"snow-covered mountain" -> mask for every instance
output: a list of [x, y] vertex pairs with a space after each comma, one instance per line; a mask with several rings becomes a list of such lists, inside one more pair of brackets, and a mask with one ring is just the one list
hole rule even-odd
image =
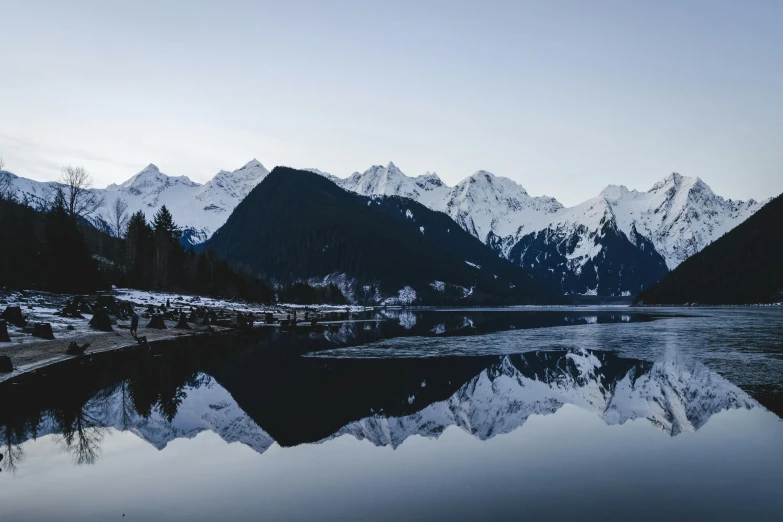
[[[551, 196], [531, 196], [516, 181], [481, 170], [450, 188], [434, 172], [412, 177], [406, 175], [392, 162], [386, 166], [376, 165], [343, 179], [316, 169], [306, 169], [329, 179], [345, 189], [366, 196], [397, 196], [412, 199], [434, 210], [446, 213], [463, 228], [508, 259], [533, 270], [568, 294], [609, 295], [634, 295], [659, 280], [668, 271], [745, 220], [767, 202], [735, 201], [717, 196], [701, 179], [672, 174], [662, 179], [646, 192], [631, 190], [624, 186], [610, 185], [598, 195], [568, 209]], [[106, 196], [107, 204], [120, 196], [128, 203], [129, 211], [143, 210], [149, 220], [164, 203], [184, 230], [184, 240], [194, 244], [204, 242], [223, 224], [236, 206], [269, 172], [259, 161], [253, 160], [234, 172], [221, 171], [206, 184], [195, 183], [185, 176], [174, 177], [164, 174], [154, 165], [150, 165], [124, 183], [95, 190]], [[35, 202], [46, 198], [55, 185], [13, 176], [17, 195]]]
[[[619, 358], [614, 353], [571, 350], [556, 352], [539, 352], [500, 357], [497, 362], [463, 385], [448, 400], [432, 403], [409, 415], [394, 417], [376, 415], [350, 423], [328, 439], [350, 434], [361, 440], [368, 440], [376, 445], [397, 447], [409, 437], [415, 435], [436, 438], [448, 427], [455, 426], [483, 440], [515, 430], [531, 416], [553, 414], [565, 404], [571, 404], [594, 413], [610, 425], [621, 424], [629, 420], [644, 419], [672, 436], [697, 430], [713, 415], [728, 409], [761, 407], [757, 402], [731, 383], [702, 366], [689, 366], [676, 362], [647, 363]], [[417, 397], [413, 393], [407, 401], [415, 407]]]
[[[193, 243], [205, 242], [226, 220], [236, 206], [269, 172], [260, 162], [254, 159], [239, 169], [231, 172], [221, 171], [205, 184], [196, 183], [185, 176], [170, 176], [161, 172], [157, 166], [151, 164], [123, 183], [110, 185], [104, 189], [93, 189], [105, 197], [107, 206], [119, 197], [127, 202], [129, 214], [141, 210], [149, 220], [164, 204], [169, 209], [177, 223], [185, 229], [185, 235]], [[18, 198], [27, 198], [34, 203], [45, 200], [58, 184], [50, 182], [45, 183], [14, 176], [14, 184]]]
[[453, 187], [448, 187], [433, 173], [408, 178], [392, 162], [387, 167], [376, 166], [336, 182], [344, 188], [366, 196], [394, 195], [413, 199], [435, 210], [447, 213], [463, 228], [513, 262], [539, 270], [542, 275], [559, 284], [564, 293], [611, 295], [630, 295], [655, 282], [665, 273], [749, 217], [767, 202], [727, 200], [717, 195], [700, 179], [673, 174], [659, 181], [646, 193], [611, 184], [597, 196], [568, 209], [551, 196], [532, 197], [515, 181], [480, 170]]

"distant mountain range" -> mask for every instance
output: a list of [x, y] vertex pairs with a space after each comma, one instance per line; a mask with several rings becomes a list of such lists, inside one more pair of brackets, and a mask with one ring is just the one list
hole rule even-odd
[[481, 170], [453, 187], [446, 186], [434, 173], [411, 178], [406, 176], [391, 162], [387, 167], [376, 166], [343, 180], [331, 178], [342, 187], [364, 195], [394, 195], [411, 198], [431, 208], [448, 214], [467, 231], [513, 262], [539, 271], [542, 276], [559, 285], [564, 294], [634, 295], [643, 288], [659, 280], [665, 273], [749, 217], [767, 202], [727, 200], [718, 196], [700, 179], [673, 174], [656, 183], [648, 192], [640, 192], [611, 184], [597, 196], [568, 209], [549, 196], [533, 197], [514, 181]]
[[[451, 188], [432, 172], [411, 178], [390, 162], [386, 167], [378, 165], [344, 179], [314, 169], [310, 171], [328, 179], [340, 187], [364, 196], [396, 196], [411, 199], [430, 209], [447, 214], [461, 227], [503, 257], [534, 272], [537, 278], [557, 287], [562, 294], [618, 296], [632, 295], [660, 280], [666, 273], [755, 213], [765, 202], [728, 200], [716, 195], [702, 180], [673, 174], [659, 181], [646, 193], [611, 184], [598, 195], [574, 207], [566, 208], [553, 197], [531, 196], [513, 180], [481, 170]], [[143, 210], [149, 218], [164, 204], [170, 209], [175, 219], [185, 230], [185, 240], [193, 244], [203, 243], [226, 221], [233, 210], [270, 172], [259, 162], [254, 160], [234, 172], [221, 171], [206, 184], [198, 184], [185, 177], [168, 177], [152, 164], [122, 184], [96, 190], [105, 194], [108, 202], [119, 196], [128, 201], [130, 211]], [[14, 182], [19, 196], [26, 196], [33, 201], [44, 197], [53, 185], [15, 177]]]
[[641, 292], [635, 299], [636, 304], [747, 304], [783, 302], [783, 217], [783, 195], [780, 195], [738, 226], [716, 241], [686, 260], [654, 286]]

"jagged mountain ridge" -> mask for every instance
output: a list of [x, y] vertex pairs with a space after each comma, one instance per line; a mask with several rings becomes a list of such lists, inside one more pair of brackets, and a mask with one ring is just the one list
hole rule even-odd
[[[193, 244], [203, 243], [224, 223], [233, 210], [257, 184], [270, 173], [260, 162], [254, 159], [235, 171], [221, 171], [205, 184], [196, 183], [185, 176], [170, 176], [161, 172], [157, 166], [151, 164], [121, 184], [113, 184], [103, 189], [92, 189], [105, 198], [108, 207], [118, 196], [127, 202], [129, 214], [141, 210], [149, 220], [164, 204], [170, 210], [175, 220], [184, 229], [186, 241]], [[56, 182], [39, 182], [15, 176], [13, 182], [18, 199], [26, 198], [35, 204], [46, 199], [57, 186]]]
[[767, 202], [727, 200], [718, 196], [699, 178], [688, 178], [675, 173], [659, 181], [647, 192], [639, 192], [623, 186], [610, 185], [597, 196], [568, 209], [552, 197], [531, 197], [517, 182], [481, 170], [453, 187], [448, 187], [432, 173], [417, 177], [407, 177], [391, 162], [387, 167], [377, 166], [337, 182], [340, 186], [364, 195], [397, 195], [414, 199], [431, 208], [446, 213], [466, 230], [515, 263], [538, 270], [542, 277], [557, 282], [565, 294], [632, 295], [658, 281], [665, 273], [749, 217]]

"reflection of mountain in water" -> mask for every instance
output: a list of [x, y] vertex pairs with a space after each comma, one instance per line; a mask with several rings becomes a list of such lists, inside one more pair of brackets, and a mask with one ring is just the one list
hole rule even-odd
[[177, 438], [191, 438], [205, 430], [213, 431], [227, 442], [240, 442], [263, 454], [275, 441], [284, 446], [323, 441], [346, 434], [381, 445], [397, 446], [414, 434], [437, 438], [448, 426], [456, 426], [483, 440], [518, 429], [530, 416], [552, 414], [567, 403], [595, 413], [610, 425], [643, 418], [671, 435], [698, 429], [713, 415], [726, 409], [759, 407], [758, 403], [731, 383], [701, 366], [691, 366], [673, 362], [651, 363], [619, 357], [613, 352], [562, 350], [500, 356], [377, 360], [326, 359], [290, 357], [278, 361], [251, 351], [219, 362], [198, 360], [184, 369], [182, 361], [146, 369], [148, 375], [136, 374], [94, 391], [65, 391], [50, 404], [11, 419], [3, 419], [8, 446], [54, 432], [76, 442], [77, 462], [92, 462], [97, 456], [101, 439], [94, 431], [109, 427], [133, 432], [160, 450]]
[[[112, 389], [106, 390], [89, 400], [81, 409], [80, 415], [89, 421], [87, 428], [92, 429], [114, 428], [121, 431], [130, 431], [161, 451], [173, 440], [184, 438], [192, 438], [204, 431], [213, 431], [228, 443], [240, 442], [263, 454], [274, 442], [261, 428], [240, 409], [229, 393], [212, 378], [201, 372], [178, 391], [180, 401], [172, 418], [168, 420], [165, 408], [153, 408], [143, 415], [138, 412], [132, 402], [126, 381]], [[60, 415], [56, 412], [47, 412], [42, 416], [35, 432], [35, 438], [50, 434], [60, 434], [64, 431], [60, 423]]]
[[[758, 403], [732, 384], [703, 367], [686, 369], [673, 362], [651, 364], [620, 359], [609, 353], [574, 352], [541, 352], [503, 357], [497, 362], [466, 383], [447, 400], [430, 404], [413, 414], [398, 417], [372, 416], [348, 424], [333, 436], [351, 434], [360, 439], [367, 439], [377, 445], [399, 446], [410, 435], [437, 437], [449, 426], [456, 426], [483, 440], [512, 431], [523, 424], [530, 415], [554, 413], [567, 402], [597, 414], [608, 424], [621, 424], [629, 420], [645, 419], [671, 435], [697, 430], [714, 414], [727, 409], [757, 407]], [[413, 393], [408, 400], [415, 405], [416, 399]]]
[[261, 453], [270, 447], [274, 441], [251, 419], [238, 406], [229, 393], [212, 378], [204, 374], [198, 374], [194, 381], [182, 389], [182, 401], [170, 422], [157, 410], [153, 410], [146, 419], [133, 410], [128, 418], [122, 419], [122, 395], [119, 389], [109, 398], [115, 407], [111, 410], [114, 414], [106, 419], [106, 425], [121, 429], [129, 429], [140, 437], [159, 449], [163, 449], [170, 441], [181, 438], [191, 438], [204, 431], [211, 431], [217, 434], [228, 443], [240, 442]]

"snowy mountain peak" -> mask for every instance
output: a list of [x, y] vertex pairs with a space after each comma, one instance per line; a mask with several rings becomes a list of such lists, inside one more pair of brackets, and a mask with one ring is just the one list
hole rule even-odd
[[658, 192], [662, 190], [669, 190], [673, 189], [676, 191], [683, 189], [689, 189], [697, 185], [700, 185], [709, 189], [706, 184], [705, 185], [699, 177], [690, 177], [684, 176], [678, 173], [673, 173], [655, 183], [649, 192]]
[[254, 158], [243, 166], [242, 169], [246, 169], [255, 168], [259, 167], [264, 168], [264, 167], [258, 160]]
[[600, 194], [603, 197], [609, 201], [616, 201], [628, 196], [632, 196], [638, 192], [629, 190], [626, 186], [622, 185], [615, 185], [611, 184], [604, 188]]
[[120, 185], [120, 187], [128, 189], [138, 195], [143, 193], [150, 194], [156, 194], [168, 187], [175, 184], [180, 184], [192, 187], [199, 186], [199, 184], [192, 181], [186, 176], [169, 176], [161, 172], [157, 166], [150, 163], [147, 167]]

